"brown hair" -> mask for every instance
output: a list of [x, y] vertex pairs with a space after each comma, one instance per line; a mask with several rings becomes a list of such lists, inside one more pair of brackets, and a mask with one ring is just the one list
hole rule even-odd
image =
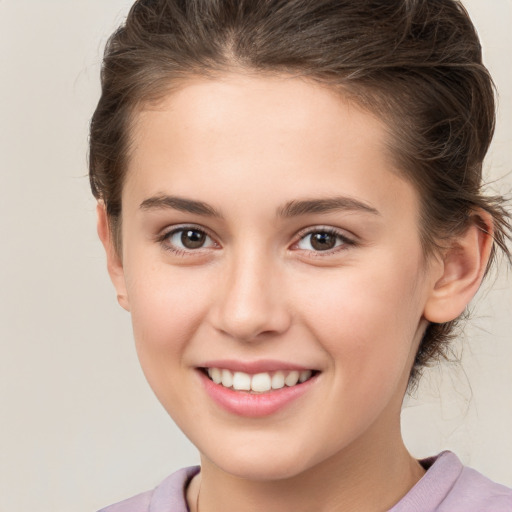
[[[502, 197], [488, 197], [482, 194], [482, 163], [492, 138], [495, 120], [494, 90], [492, 80], [482, 62], [480, 45], [474, 26], [460, 2], [452, 0], [137, 0], [124, 23], [111, 37], [106, 47], [101, 77], [102, 95], [91, 122], [90, 139], [90, 180], [93, 194], [105, 204], [112, 231], [120, 248], [121, 195], [130, 145], [130, 121], [138, 106], [163, 96], [175, 85], [192, 76], [210, 76], [230, 70], [242, 69], [268, 73], [290, 74], [317, 80], [339, 89], [362, 106], [378, 114], [388, 125], [391, 136], [390, 149], [399, 170], [420, 192], [422, 217], [421, 233], [424, 250], [428, 254], [475, 222], [485, 229], [477, 211], [487, 211], [494, 220], [494, 246], [490, 264], [498, 247], [510, 258], [506, 243], [510, 236], [510, 217], [504, 209]], [[454, 334], [454, 321], [444, 324], [430, 324], [426, 331], [411, 373], [413, 382], [422, 367], [446, 353], [447, 342]]]

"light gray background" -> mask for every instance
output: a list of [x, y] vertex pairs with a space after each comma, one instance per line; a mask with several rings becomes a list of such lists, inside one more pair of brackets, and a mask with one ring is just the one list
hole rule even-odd
[[[196, 463], [199, 458], [151, 394], [136, 361], [128, 315], [118, 307], [106, 272], [102, 250], [95, 234], [94, 202], [90, 196], [86, 174], [86, 149], [88, 121], [99, 95], [99, 67], [105, 38], [125, 16], [131, 0], [0, 0], [0, 444], [0, 512], [87, 512], [152, 487], [179, 466]], [[511, 278], [501, 273], [492, 292], [482, 293], [475, 306], [475, 321], [467, 328], [462, 367], [447, 365], [428, 374], [416, 399], [409, 400], [403, 414], [404, 432], [409, 447], [416, 456], [432, 454], [446, 448], [454, 449], [464, 461], [498, 481], [512, 486], [512, 402], [512, 303]], [[512, 0], [470, 0], [466, 2], [482, 37], [486, 59], [501, 93], [499, 125], [487, 166], [491, 181], [512, 171]], [[501, 193], [512, 190], [511, 175], [494, 185]]]

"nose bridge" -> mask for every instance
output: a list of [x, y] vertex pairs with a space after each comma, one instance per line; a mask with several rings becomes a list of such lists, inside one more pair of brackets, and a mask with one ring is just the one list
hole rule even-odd
[[246, 341], [256, 340], [263, 334], [276, 334], [284, 332], [289, 324], [289, 315], [286, 308], [277, 261], [262, 248], [245, 244], [242, 248], [233, 251], [226, 266], [227, 270], [223, 277], [222, 292], [217, 305], [217, 328], [234, 338]]

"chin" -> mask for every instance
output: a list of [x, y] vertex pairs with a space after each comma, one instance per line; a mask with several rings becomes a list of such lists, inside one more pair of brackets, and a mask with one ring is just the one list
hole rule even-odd
[[280, 462], [271, 458], [263, 463], [252, 463], [248, 461], [240, 461], [234, 460], [226, 461], [226, 465], [218, 465], [220, 469], [229, 474], [238, 478], [254, 481], [273, 481], [284, 480], [292, 478], [303, 472], [305, 470], [299, 467], [295, 464], [289, 464], [285, 462]]
[[238, 478], [255, 481], [274, 481], [292, 478], [308, 470], [314, 464], [307, 460], [296, 446], [290, 447], [286, 450], [264, 449], [257, 445], [246, 447], [232, 447], [221, 454], [211, 452], [203, 455], [213, 464], [226, 473]]

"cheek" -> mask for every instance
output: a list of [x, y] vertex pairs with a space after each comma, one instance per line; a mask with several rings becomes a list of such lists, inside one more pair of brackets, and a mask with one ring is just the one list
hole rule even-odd
[[141, 368], [149, 385], [164, 408], [184, 431], [189, 431], [188, 418], [197, 416], [200, 412], [195, 410], [195, 406], [184, 391], [190, 384], [190, 369], [187, 363], [187, 348], [198, 330], [204, 315], [207, 293], [199, 294], [195, 285], [175, 271], [167, 267], [157, 267], [131, 279], [127, 287], [128, 291], [136, 349]]
[[359, 273], [349, 273], [338, 281], [333, 281], [327, 292], [318, 290], [309, 296], [303, 307], [308, 328], [330, 359], [331, 371], [327, 373], [329, 380], [326, 401], [338, 404], [330, 411], [324, 411], [321, 407], [316, 413], [318, 420], [327, 426], [325, 435], [336, 436], [340, 425], [344, 425], [345, 434], [338, 439], [343, 442], [356, 437], [373, 423], [386, 409], [392, 415], [398, 415], [414, 355], [421, 314], [420, 300], [413, 284], [415, 272], [407, 272], [405, 261], [401, 271], [393, 272], [388, 265], [388, 272], [384, 274], [375, 269]]
[[371, 264], [354, 269], [342, 269], [333, 276], [328, 287], [318, 288], [309, 287], [309, 292], [302, 305], [302, 310], [306, 312], [306, 322], [332, 360], [332, 364], [341, 368], [341, 377], [356, 382], [394, 380], [400, 377], [403, 371], [407, 371], [411, 353], [414, 349], [422, 313], [421, 287], [417, 286], [419, 264], [402, 257], [402, 262], [396, 254], [391, 257], [384, 255], [374, 259], [380, 264]]
[[[197, 287], [202, 279], [191, 281], [189, 273], [178, 271], [168, 266], [159, 264], [152, 266], [141, 265], [133, 272], [128, 271], [127, 289], [129, 300], [136, 347], [140, 363], [147, 380], [157, 396], [167, 409], [170, 403], [179, 402], [179, 374], [187, 367], [186, 350], [200, 326], [208, 307], [208, 290], [204, 289], [200, 294]], [[137, 273], [138, 268], [143, 268], [143, 272]]]
[[143, 265], [131, 272], [128, 267], [127, 289], [135, 335], [137, 342], [151, 345], [156, 349], [164, 349], [170, 345], [178, 347], [188, 338], [187, 333], [196, 327], [206, 307], [208, 291], [203, 289], [200, 294], [197, 287], [202, 280], [200, 275], [195, 280], [190, 280], [190, 274], [162, 264], [157, 264], [152, 266]]

